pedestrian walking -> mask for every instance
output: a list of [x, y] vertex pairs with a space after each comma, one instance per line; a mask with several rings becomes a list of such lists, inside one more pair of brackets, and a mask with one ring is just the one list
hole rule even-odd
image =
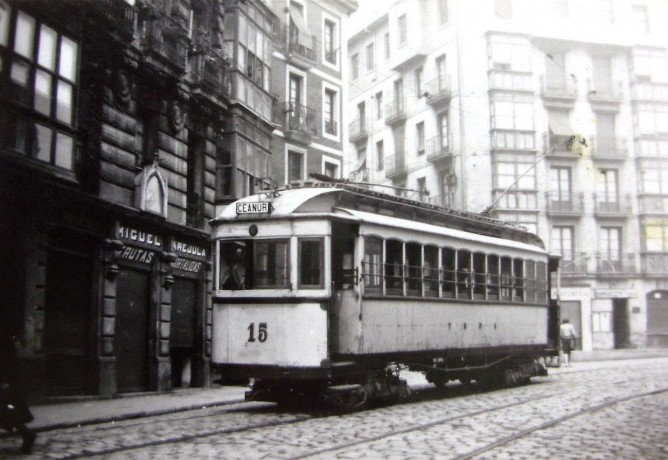
[[19, 382], [18, 363], [16, 348], [15, 337], [8, 328], [6, 320], [0, 327], [0, 428], [11, 433], [16, 432], [22, 436], [22, 453], [31, 453], [36, 437], [36, 432], [25, 425], [34, 419], [25, 400], [24, 386]]
[[564, 359], [565, 367], [570, 367], [570, 356], [571, 352], [575, 347], [575, 338], [576, 340], [575, 330], [573, 326], [568, 319], [564, 319], [560, 327], [560, 338], [562, 353]]

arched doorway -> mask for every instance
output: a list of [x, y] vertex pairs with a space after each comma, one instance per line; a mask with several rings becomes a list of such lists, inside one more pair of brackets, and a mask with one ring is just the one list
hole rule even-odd
[[661, 291], [657, 290], [647, 294], [647, 346], [654, 348], [668, 348], [668, 291]]

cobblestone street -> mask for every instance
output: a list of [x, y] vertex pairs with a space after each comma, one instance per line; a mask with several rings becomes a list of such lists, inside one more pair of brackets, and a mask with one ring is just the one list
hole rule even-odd
[[[571, 458], [630, 458], [659, 459], [668, 457], [668, 424], [665, 419], [668, 407], [668, 358], [597, 363], [579, 363], [571, 370], [553, 370], [548, 378], [536, 378], [532, 385], [488, 392], [452, 385], [443, 393], [438, 393], [417, 374], [408, 374], [415, 397], [410, 403], [374, 409], [341, 416], [319, 416], [315, 414], [283, 412], [270, 404], [248, 403], [44, 432], [38, 438], [34, 458], [293, 458], [331, 458], [344, 459], [367, 458], [399, 459], [412, 458], [538, 459]], [[18, 439], [0, 437], [0, 457], [17, 455]]]

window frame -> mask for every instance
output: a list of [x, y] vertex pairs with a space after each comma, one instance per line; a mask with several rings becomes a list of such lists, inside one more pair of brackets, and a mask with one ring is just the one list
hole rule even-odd
[[[324, 259], [325, 255], [325, 241], [324, 237], [297, 237], [297, 244], [298, 253], [297, 260], [297, 281], [298, 289], [323, 289], [325, 284], [325, 263]], [[303, 258], [304, 254], [304, 250], [302, 246], [305, 243], [318, 243], [319, 247], [318, 248], [319, 255], [318, 260], [318, 269], [319, 273], [318, 278], [318, 283], [313, 284], [303, 283], [303, 277], [304, 275], [303, 270], [305, 267]], [[309, 265], [309, 269], [313, 269], [313, 265]]]

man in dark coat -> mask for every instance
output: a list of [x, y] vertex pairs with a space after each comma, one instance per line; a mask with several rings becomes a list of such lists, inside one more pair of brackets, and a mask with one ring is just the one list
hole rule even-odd
[[4, 324], [0, 325], [0, 428], [12, 433], [16, 430], [22, 437], [22, 452], [31, 453], [36, 436], [36, 432], [27, 427], [26, 423], [32, 421], [33, 417], [25, 401], [25, 396], [18, 377], [18, 362], [15, 342], [15, 338], [7, 326], [7, 322], [3, 320]]

